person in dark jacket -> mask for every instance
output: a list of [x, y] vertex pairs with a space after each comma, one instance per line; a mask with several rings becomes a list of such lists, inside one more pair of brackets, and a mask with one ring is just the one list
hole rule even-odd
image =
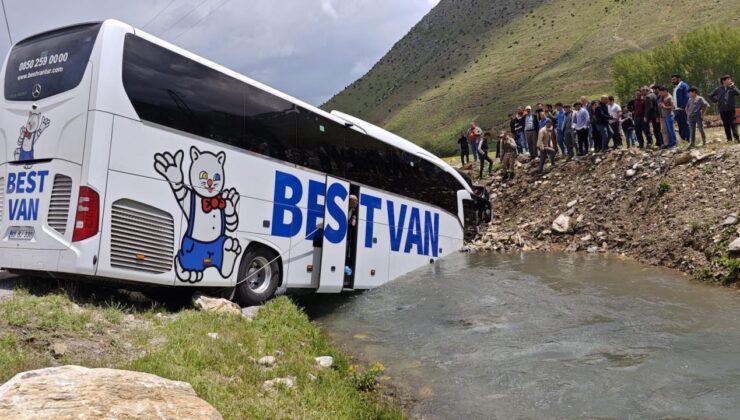
[[710, 100], [718, 104], [720, 115], [726, 135], [727, 141], [732, 141], [734, 136], [735, 141], [740, 142], [740, 137], [738, 134], [737, 124], [735, 120], [736, 106], [736, 97], [740, 95], [740, 89], [734, 84], [730, 75], [725, 75], [720, 78], [721, 86], [712, 91], [709, 96]]
[[673, 91], [673, 97], [676, 107], [674, 112], [677, 125], [679, 129], [679, 134], [682, 139], [689, 142], [690, 136], [690, 129], [685, 108], [689, 98], [688, 89], [689, 91], [689, 86], [686, 82], [681, 80], [681, 74], [676, 73], [671, 76], [672, 83], [675, 87]]
[[464, 132], [461, 132], [460, 136], [457, 141], [460, 147], [461, 159], [461, 164], [464, 165], [469, 162], [469, 150], [468, 141], [467, 137]]
[[652, 130], [656, 141], [655, 144], [658, 147], [662, 147], [663, 143], [663, 139], [658, 120], [658, 113], [659, 113], [657, 96], [651, 88], [643, 87], [643, 95], [645, 99], [645, 107], [646, 129], [649, 133], [652, 125]]
[[489, 148], [488, 141], [489, 133], [484, 134], [478, 144], [478, 154], [480, 165], [479, 179], [483, 179], [483, 172], [486, 160], [489, 163], [488, 172], [489, 177], [492, 173], [492, 169], [493, 161], [488, 155]]
[[636, 138], [640, 148], [645, 147], [645, 143], [649, 147], [652, 143], [652, 137], [650, 133], [649, 127], [646, 121], [645, 112], [645, 108], [646, 102], [643, 96], [642, 90], [637, 90], [635, 93], [634, 99], [628, 102], [627, 108], [632, 114], [636, 134]]
[[613, 137], [613, 133], [611, 132], [610, 119], [611, 118], [608, 107], [609, 99], [607, 95], [602, 95], [598, 104], [594, 111], [595, 122], [601, 139], [601, 151], [604, 152], [608, 151], [609, 139]]

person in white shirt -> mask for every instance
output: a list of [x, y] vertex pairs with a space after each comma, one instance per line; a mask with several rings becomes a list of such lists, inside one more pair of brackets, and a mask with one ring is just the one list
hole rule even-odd
[[619, 104], [615, 102], [614, 96], [608, 96], [608, 107], [610, 118], [609, 123], [613, 133], [613, 140], [614, 148], [619, 148], [622, 144], [620, 124], [622, 109]]

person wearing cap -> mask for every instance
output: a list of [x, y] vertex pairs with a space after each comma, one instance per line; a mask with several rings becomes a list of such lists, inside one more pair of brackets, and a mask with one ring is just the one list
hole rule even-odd
[[545, 125], [539, 132], [536, 146], [539, 154], [539, 172], [541, 175], [544, 171], [544, 164], [548, 157], [551, 159], [551, 166], [555, 166], [555, 158], [557, 147], [556, 135], [553, 127], [553, 123], [551, 119], [547, 119]]
[[528, 105], [525, 109], [524, 128], [525, 137], [527, 145], [531, 158], [536, 158], [538, 153], [537, 146], [537, 141], [539, 125], [537, 114], [532, 111], [532, 107]]
[[514, 169], [517, 152], [517, 147], [516, 143], [512, 137], [508, 135], [505, 131], [501, 131], [498, 137], [500, 146], [502, 166], [501, 169], [503, 175], [501, 180], [506, 181], [514, 177]]
[[685, 109], [689, 98], [689, 86], [686, 82], [681, 80], [681, 76], [678, 72], [671, 75], [671, 80], [674, 86], [673, 95], [675, 103], [675, 109], [674, 111], [675, 119], [679, 129], [679, 134], [682, 139], [686, 141], [690, 140], [690, 129], [687, 114]]

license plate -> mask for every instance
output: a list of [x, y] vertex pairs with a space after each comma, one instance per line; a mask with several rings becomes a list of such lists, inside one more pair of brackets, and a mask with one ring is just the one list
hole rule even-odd
[[10, 227], [8, 233], [8, 240], [22, 240], [26, 241], [34, 238], [35, 231], [33, 227]]

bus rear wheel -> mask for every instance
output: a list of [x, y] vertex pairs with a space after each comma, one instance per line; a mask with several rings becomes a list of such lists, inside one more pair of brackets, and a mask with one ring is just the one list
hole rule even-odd
[[277, 261], [277, 255], [272, 251], [263, 247], [250, 247], [243, 256], [239, 269], [238, 278], [239, 283], [236, 287], [235, 294], [235, 301], [242, 306], [250, 306], [259, 305], [273, 297], [280, 282], [281, 277], [280, 266]]

